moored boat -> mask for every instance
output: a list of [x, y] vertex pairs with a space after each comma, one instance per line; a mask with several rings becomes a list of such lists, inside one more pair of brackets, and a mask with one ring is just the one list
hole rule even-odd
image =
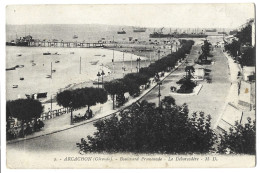
[[51, 55], [51, 53], [50, 52], [47, 52], [43, 53], [43, 55]]
[[148, 28], [140, 27], [135, 27], [133, 30], [133, 32], [146, 32], [146, 29]]
[[122, 31], [118, 31], [117, 34], [126, 34], [126, 33], [123, 29], [122, 27]]

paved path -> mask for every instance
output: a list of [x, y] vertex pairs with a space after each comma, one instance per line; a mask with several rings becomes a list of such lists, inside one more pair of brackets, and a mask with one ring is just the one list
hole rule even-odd
[[[211, 70], [210, 74], [212, 77], [212, 83], [210, 84], [205, 81], [197, 83], [200, 83], [204, 85], [198, 95], [191, 96], [179, 95], [172, 95], [173, 99], [174, 97], [178, 106], [184, 103], [187, 103], [190, 113], [197, 111], [202, 111], [206, 114], [210, 114], [212, 118], [212, 128], [215, 125], [225, 106], [225, 101], [229, 91], [231, 84], [229, 74], [228, 62], [221, 49], [217, 48], [212, 52], [213, 56], [213, 61], [215, 61], [214, 65], [206, 65], [205, 68]], [[162, 97], [170, 95], [170, 86], [177, 86], [176, 82], [180, 79], [182, 75], [178, 75], [172, 74], [164, 81], [161, 87], [161, 91]], [[149, 101], [158, 104], [158, 97], [156, 97], [158, 94], [158, 86], [155, 89], [143, 98], [144, 99]], [[187, 59], [191, 62], [196, 59], [199, 55], [198, 56], [198, 51], [202, 51], [199, 46], [195, 46], [192, 50], [190, 55]], [[185, 74], [184, 69], [181, 71], [179, 71], [179, 74]]]

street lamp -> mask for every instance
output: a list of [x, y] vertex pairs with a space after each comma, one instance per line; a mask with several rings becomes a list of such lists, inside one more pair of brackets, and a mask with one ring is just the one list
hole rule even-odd
[[114, 57], [113, 57], [112, 61], [113, 65], [112, 63], [113, 67], [113, 72], [111, 73], [115, 73], [115, 71], [114, 67], [115, 67], [114, 61]]
[[158, 105], [159, 103], [159, 108], [161, 108], [161, 103], [160, 99], [161, 95], [160, 87], [162, 84], [162, 82], [160, 81], [158, 82], [157, 83], [159, 87], [158, 98], [159, 100]]
[[132, 49], [131, 58], [131, 74], [132, 72], [132, 57], [133, 51]]
[[123, 78], [125, 74], [125, 71], [126, 67], [122, 67], [123, 73]]
[[158, 50], [158, 61], [160, 58], [160, 50]]
[[139, 72], [140, 68], [140, 64], [141, 58], [139, 56], [136, 61], [137, 61], [137, 72]]
[[102, 77], [102, 89], [104, 85], [103, 84], [103, 77], [105, 74], [103, 70], [102, 71], [101, 73]]
[[97, 75], [98, 79], [98, 89], [99, 87], [99, 78], [101, 75], [99, 71]]

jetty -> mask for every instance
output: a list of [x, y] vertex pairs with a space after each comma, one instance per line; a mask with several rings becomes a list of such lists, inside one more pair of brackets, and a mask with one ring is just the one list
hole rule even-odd
[[[10, 41], [12, 42], [6, 42], [6, 45], [9, 46], [15, 46], [34, 47], [55, 47], [74, 48], [91, 48], [104, 47], [103, 43], [99, 42], [95, 43], [91, 42], [79, 41], [66, 41], [54, 39], [52, 40], [47, 40], [33, 39], [33, 37], [29, 35], [27, 36], [18, 38], [15, 40]], [[23, 54], [19, 54], [16, 56], [20, 56]]]
[[56, 47], [73, 48], [91, 48], [104, 47], [103, 43], [93, 43], [77, 42], [70, 42], [56, 41], [58, 42], [54, 41], [43, 41], [37, 40], [39, 41], [29, 41], [28, 44], [29, 47]]

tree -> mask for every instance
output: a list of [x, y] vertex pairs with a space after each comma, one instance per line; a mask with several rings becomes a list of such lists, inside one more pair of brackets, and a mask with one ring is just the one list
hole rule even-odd
[[114, 80], [107, 82], [104, 83], [104, 87], [107, 92], [112, 96], [113, 104], [113, 108], [114, 110], [114, 105], [115, 95], [120, 95], [124, 94], [127, 90], [127, 89], [126, 85], [121, 81], [123, 80], [119, 80], [118, 79]]
[[173, 99], [168, 98], [162, 99], [171, 106], [166, 107], [162, 106], [162, 110], [153, 103], [143, 101], [139, 104], [135, 104], [123, 110], [117, 115], [115, 114], [108, 118], [100, 120], [93, 124], [97, 128], [97, 132], [92, 136], [88, 136], [87, 139], [82, 138], [80, 143], [76, 143], [82, 152], [122, 152], [145, 153], [207, 153], [212, 149], [216, 136], [210, 126], [210, 116], [205, 116], [204, 113], [193, 113], [192, 119], [188, 117], [188, 109], [186, 104], [181, 106], [174, 105]]
[[17, 99], [19, 100], [7, 101], [7, 116], [10, 116], [16, 118], [20, 121], [21, 121], [22, 129], [22, 134], [20, 135], [24, 136], [24, 124], [28, 124], [28, 122], [32, 121], [32, 120], [40, 117], [43, 111], [43, 107], [40, 101], [31, 99]]
[[74, 92], [79, 93], [79, 95], [80, 95], [78, 99], [81, 99], [82, 103], [83, 106], [87, 105], [88, 107], [88, 112], [90, 112], [90, 107], [96, 105], [98, 103], [104, 104], [107, 100], [107, 92], [102, 88], [95, 88], [91, 87], [89, 88], [85, 87], [87, 88], [83, 88], [75, 90]]
[[139, 72], [141, 74], [143, 74], [147, 76], [152, 77], [156, 74], [156, 69], [152, 64], [148, 67], [142, 67]]
[[251, 48], [247, 48], [242, 55], [240, 60], [239, 60], [242, 66], [255, 66], [256, 64], [256, 51], [255, 47]]
[[176, 82], [177, 84], [181, 84], [180, 90], [179, 88], [177, 91], [177, 93], [192, 93], [194, 88], [195, 86], [196, 88], [196, 83], [194, 82], [189, 78], [183, 77], [185, 78], [183, 78]]
[[108, 95], [106, 91], [102, 88], [94, 88], [98, 91], [96, 91], [98, 94], [99, 95], [95, 97], [97, 97], [97, 101], [96, 99], [97, 103], [98, 103], [102, 104], [107, 102], [107, 98], [108, 100], [107, 95]]
[[165, 96], [163, 100], [162, 101], [162, 106], [166, 108], [172, 108], [170, 107], [177, 105], [175, 103], [175, 99], [173, 97], [169, 96]]
[[137, 84], [136, 84], [135, 80], [134, 80], [127, 78], [123, 78], [122, 81], [125, 85], [127, 89], [126, 88], [127, 93], [128, 91], [130, 95], [136, 97], [134, 96], [139, 96], [140, 94], [140, 86]]
[[149, 67], [140, 69], [140, 73], [145, 75], [149, 77], [149, 78], [154, 76], [155, 74], [160, 72], [163, 71], [167, 71], [168, 69], [168, 67], [174, 67], [178, 61], [178, 60], [183, 59], [185, 58], [186, 54], [190, 53], [190, 51], [194, 42], [193, 40], [185, 40], [181, 41], [181, 47], [178, 51], [164, 57], [154, 63], [150, 64]]
[[57, 99], [56, 97], [58, 105], [62, 106], [66, 108], [70, 108], [71, 114], [71, 122], [69, 123], [73, 124], [73, 108], [78, 108], [76, 107], [71, 103], [75, 100], [75, 98], [72, 91], [70, 90], [66, 90], [57, 94]]
[[233, 39], [231, 43], [229, 44], [225, 44], [225, 50], [226, 50], [230, 53], [232, 57], [237, 57], [240, 53], [240, 48], [241, 42], [234, 39]]
[[201, 47], [203, 53], [206, 59], [207, 59], [208, 55], [209, 57], [211, 43], [210, 43], [206, 40], [205, 40], [203, 45]]
[[241, 28], [243, 29], [239, 32], [237, 32], [236, 37], [240, 39], [238, 40], [243, 44], [247, 44], [248, 42], [251, 46], [252, 42], [252, 26], [250, 25], [245, 26], [247, 27]]
[[220, 136], [220, 144], [218, 148], [218, 152], [221, 153], [227, 153], [227, 152], [239, 154], [255, 154], [256, 152], [256, 123], [249, 118], [248, 119], [248, 123], [244, 124], [238, 123], [237, 121], [233, 127], [229, 129], [229, 132], [223, 132], [225, 133]]
[[140, 86], [141, 85], [142, 85], [146, 84], [149, 80], [149, 76], [139, 73], [128, 73], [130, 74], [126, 74], [124, 77], [124, 79], [128, 79], [134, 81], [135, 81], [136, 84]]
[[90, 110], [90, 106], [96, 105], [96, 103], [105, 103], [107, 100], [107, 95], [106, 91], [103, 90], [105, 89], [93, 88], [89, 88], [85, 87], [87, 88], [82, 88], [74, 90], [66, 90], [57, 94], [57, 100], [58, 104], [66, 108], [70, 108], [71, 112], [71, 124], [73, 124], [73, 110], [79, 108], [83, 107], [87, 105], [88, 107], [88, 113]]

